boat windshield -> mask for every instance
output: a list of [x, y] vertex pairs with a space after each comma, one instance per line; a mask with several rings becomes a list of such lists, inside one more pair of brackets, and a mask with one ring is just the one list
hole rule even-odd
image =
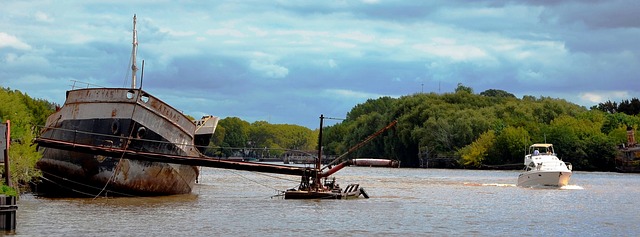
[[535, 144], [530, 147], [530, 150], [529, 154], [537, 155], [550, 154], [555, 154], [555, 153], [551, 144]]

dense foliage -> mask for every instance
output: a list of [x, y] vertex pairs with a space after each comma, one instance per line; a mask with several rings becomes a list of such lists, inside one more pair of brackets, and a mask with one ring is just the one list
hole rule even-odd
[[286, 124], [273, 124], [263, 121], [258, 121], [251, 123], [242, 120], [236, 117], [229, 117], [219, 121], [218, 126], [214, 135], [211, 140], [210, 148], [206, 151], [207, 155], [222, 157], [238, 156], [255, 158], [272, 157], [279, 157], [289, 150], [309, 151], [316, 149], [318, 133], [302, 126]]
[[603, 103], [600, 103], [596, 106], [592, 107], [592, 109], [597, 109], [605, 112], [612, 113], [622, 113], [630, 115], [636, 115], [640, 114], [640, 100], [637, 98], [633, 98], [630, 100], [624, 100], [619, 103], [615, 102], [607, 101]]
[[[326, 128], [327, 137], [324, 141], [325, 153], [339, 154], [396, 118], [399, 122], [395, 131], [388, 132], [353, 154], [354, 157], [380, 157], [398, 159], [405, 166], [419, 166], [420, 158], [435, 157], [457, 157], [458, 164], [463, 167], [481, 167], [489, 165], [517, 164], [522, 162], [526, 148], [533, 143], [553, 143], [561, 159], [572, 162], [576, 170], [612, 170], [617, 145], [626, 142], [626, 128], [630, 126], [636, 129], [640, 126], [640, 117], [619, 113], [606, 113], [599, 110], [589, 110], [561, 99], [527, 96], [520, 99], [505, 91], [491, 89], [478, 94], [473, 94], [473, 89], [460, 84], [454, 93], [437, 94], [433, 93], [421, 93], [396, 98], [384, 97], [377, 99], [371, 99], [354, 107], [343, 122]], [[425, 157], [419, 157], [419, 150], [426, 150]]]
[[4, 123], [10, 119], [11, 139], [11, 143], [9, 152], [11, 172], [11, 180], [13, 184], [20, 185], [24, 185], [33, 179], [40, 176], [40, 172], [35, 168], [35, 164], [41, 156], [32, 142], [37, 128], [33, 125], [44, 125], [48, 116], [54, 111], [55, 105], [44, 100], [34, 99], [18, 91], [13, 91], [9, 89], [0, 88], [0, 120]]

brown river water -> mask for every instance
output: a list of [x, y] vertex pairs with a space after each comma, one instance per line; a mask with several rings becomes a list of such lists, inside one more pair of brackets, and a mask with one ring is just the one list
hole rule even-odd
[[319, 235], [342, 236], [640, 236], [640, 174], [630, 174], [587, 172], [574, 172], [570, 185], [561, 189], [536, 189], [515, 187], [519, 171], [487, 171], [467, 170], [348, 167], [334, 175], [341, 186], [357, 182], [369, 193], [370, 199], [342, 200], [283, 200], [278, 192], [298, 185], [298, 177], [208, 168], [202, 168], [200, 180], [192, 194], [160, 197], [114, 198], [69, 198], [61, 199], [41, 198], [28, 194], [22, 195], [18, 203], [16, 235], [21, 236], [308, 236]]

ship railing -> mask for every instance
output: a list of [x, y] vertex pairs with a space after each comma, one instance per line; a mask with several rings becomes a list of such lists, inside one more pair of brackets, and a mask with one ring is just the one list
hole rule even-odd
[[[179, 147], [185, 150], [185, 151], [194, 148], [199, 150], [201, 154], [200, 157], [205, 157], [215, 159], [226, 159], [227, 154], [232, 154], [228, 157], [239, 156], [246, 160], [249, 158], [272, 158], [275, 156], [283, 160], [289, 156], [285, 154], [304, 154], [307, 158], [316, 159], [317, 157], [307, 151], [294, 149], [278, 148], [269, 148], [265, 147], [261, 148], [251, 147], [232, 147], [210, 146], [202, 146], [184, 143], [174, 143], [166, 141], [160, 141], [134, 137], [130, 137], [72, 129], [50, 127], [44, 126], [37, 126], [42, 131], [50, 131], [47, 136], [43, 136], [43, 132], [38, 136], [49, 139], [56, 139], [56, 137], [63, 137], [65, 142], [76, 144], [106, 147], [121, 148], [127, 149], [125, 145], [134, 142], [143, 142], [147, 144], [147, 147], [159, 147], [166, 146]], [[283, 153], [280, 155], [272, 155], [272, 153]]]
[[[147, 144], [134, 144], [130, 141], [143, 139], [120, 136], [68, 129], [48, 128], [52, 130], [45, 130], [45, 136], [40, 136], [36, 138], [34, 142], [40, 146], [46, 148], [57, 149], [97, 155], [102, 157], [121, 158], [146, 161], [178, 164], [187, 165], [240, 170], [261, 172], [308, 177], [317, 175], [317, 171], [309, 167], [290, 166], [252, 162], [223, 159], [218, 159], [211, 157], [204, 156], [195, 150], [190, 151], [186, 154], [182, 151], [175, 151], [161, 152], [152, 147]], [[53, 138], [61, 135], [65, 135], [64, 140], [57, 138]], [[151, 141], [160, 144], [166, 144], [169, 142]], [[52, 135], [53, 132], [58, 132], [58, 135]], [[69, 134], [60, 134], [61, 131]], [[112, 140], [108, 140], [107, 137], [112, 137]]]
[[97, 88], [104, 88], [106, 87], [102, 86], [86, 82], [74, 80], [69, 80], [72, 82], [71, 89], [73, 90], [78, 89]]
[[[194, 145], [185, 143], [174, 143], [166, 141], [161, 141], [132, 137], [128, 137], [120, 135], [116, 135], [71, 129], [42, 126], [38, 126], [43, 132], [41, 132], [40, 137], [51, 139], [63, 140], [75, 144], [90, 145], [95, 146], [127, 148], [122, 146], [128, 145], [135, 141], [142, 142], [157, 147], [164, 145], [171, 145], [182, 148], [186, 150], [191, 147], [195, 147]], [[50, 131], [49, 136], [43, 136], [44, 131]], [[58, 139], [55, 137], [63, 137], [63, 139]], [[121, 146], [114, 145], [116, 144], [121, 144]], [[114, 142], [118, 140], [118, 143]]]

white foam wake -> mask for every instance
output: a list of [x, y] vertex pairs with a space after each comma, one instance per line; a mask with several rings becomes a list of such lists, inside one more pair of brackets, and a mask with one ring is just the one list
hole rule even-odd
[[583, 190], [584, 188], [580, 186], [576, 185], [565, 185], [567, 186], [563, 186], [559, 189], [570, 190]]

